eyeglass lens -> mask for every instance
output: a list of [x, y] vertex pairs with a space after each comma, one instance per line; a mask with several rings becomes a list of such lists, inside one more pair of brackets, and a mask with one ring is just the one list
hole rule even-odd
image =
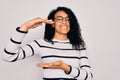
[[69, 17], [65, 17], [59, 16], [55, 18], [57, 22], [63, 22], [65, 20], [67, 22], [69, 22]]

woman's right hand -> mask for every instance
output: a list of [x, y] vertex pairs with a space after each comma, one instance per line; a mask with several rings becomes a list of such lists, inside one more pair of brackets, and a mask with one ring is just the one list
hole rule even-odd
[[41, 18], [37, 17], [38, 18], [35, 18], [31, 20], [28, 21], [21, 26], [19, 30], [27, 32], [29, 29], [39, 27], [37, 26], [44, 24], [42, 23], [51, 24], [55, 23], [51, 20]]

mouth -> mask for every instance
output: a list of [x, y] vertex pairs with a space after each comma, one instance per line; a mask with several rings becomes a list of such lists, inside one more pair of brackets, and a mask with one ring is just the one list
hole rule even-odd
[[68, 29], [68, 26], [67, 25], [63, 25], [62, 24], [61, 29], [64, 30]]
[[67, 29], [69, 27], [65, 26], [61, 26], [62, 29]]

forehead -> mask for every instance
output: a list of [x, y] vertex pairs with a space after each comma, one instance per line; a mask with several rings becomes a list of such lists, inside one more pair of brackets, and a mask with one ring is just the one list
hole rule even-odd
[[64, 17], [68, 17], [67, 13], [65, 13], [65, 12], [61, 10], [61, 11], [56, 12], [55, 16], [54, 17], [60, 16]]

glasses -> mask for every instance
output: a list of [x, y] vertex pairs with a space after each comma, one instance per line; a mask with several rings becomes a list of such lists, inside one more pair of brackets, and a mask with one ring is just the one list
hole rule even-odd
[[62, 23], [63, 21], [68, 22], [69, 22], [69, 17], [65, 17], [59, 16], [55, 18], [54, 18], [57, 22]]

